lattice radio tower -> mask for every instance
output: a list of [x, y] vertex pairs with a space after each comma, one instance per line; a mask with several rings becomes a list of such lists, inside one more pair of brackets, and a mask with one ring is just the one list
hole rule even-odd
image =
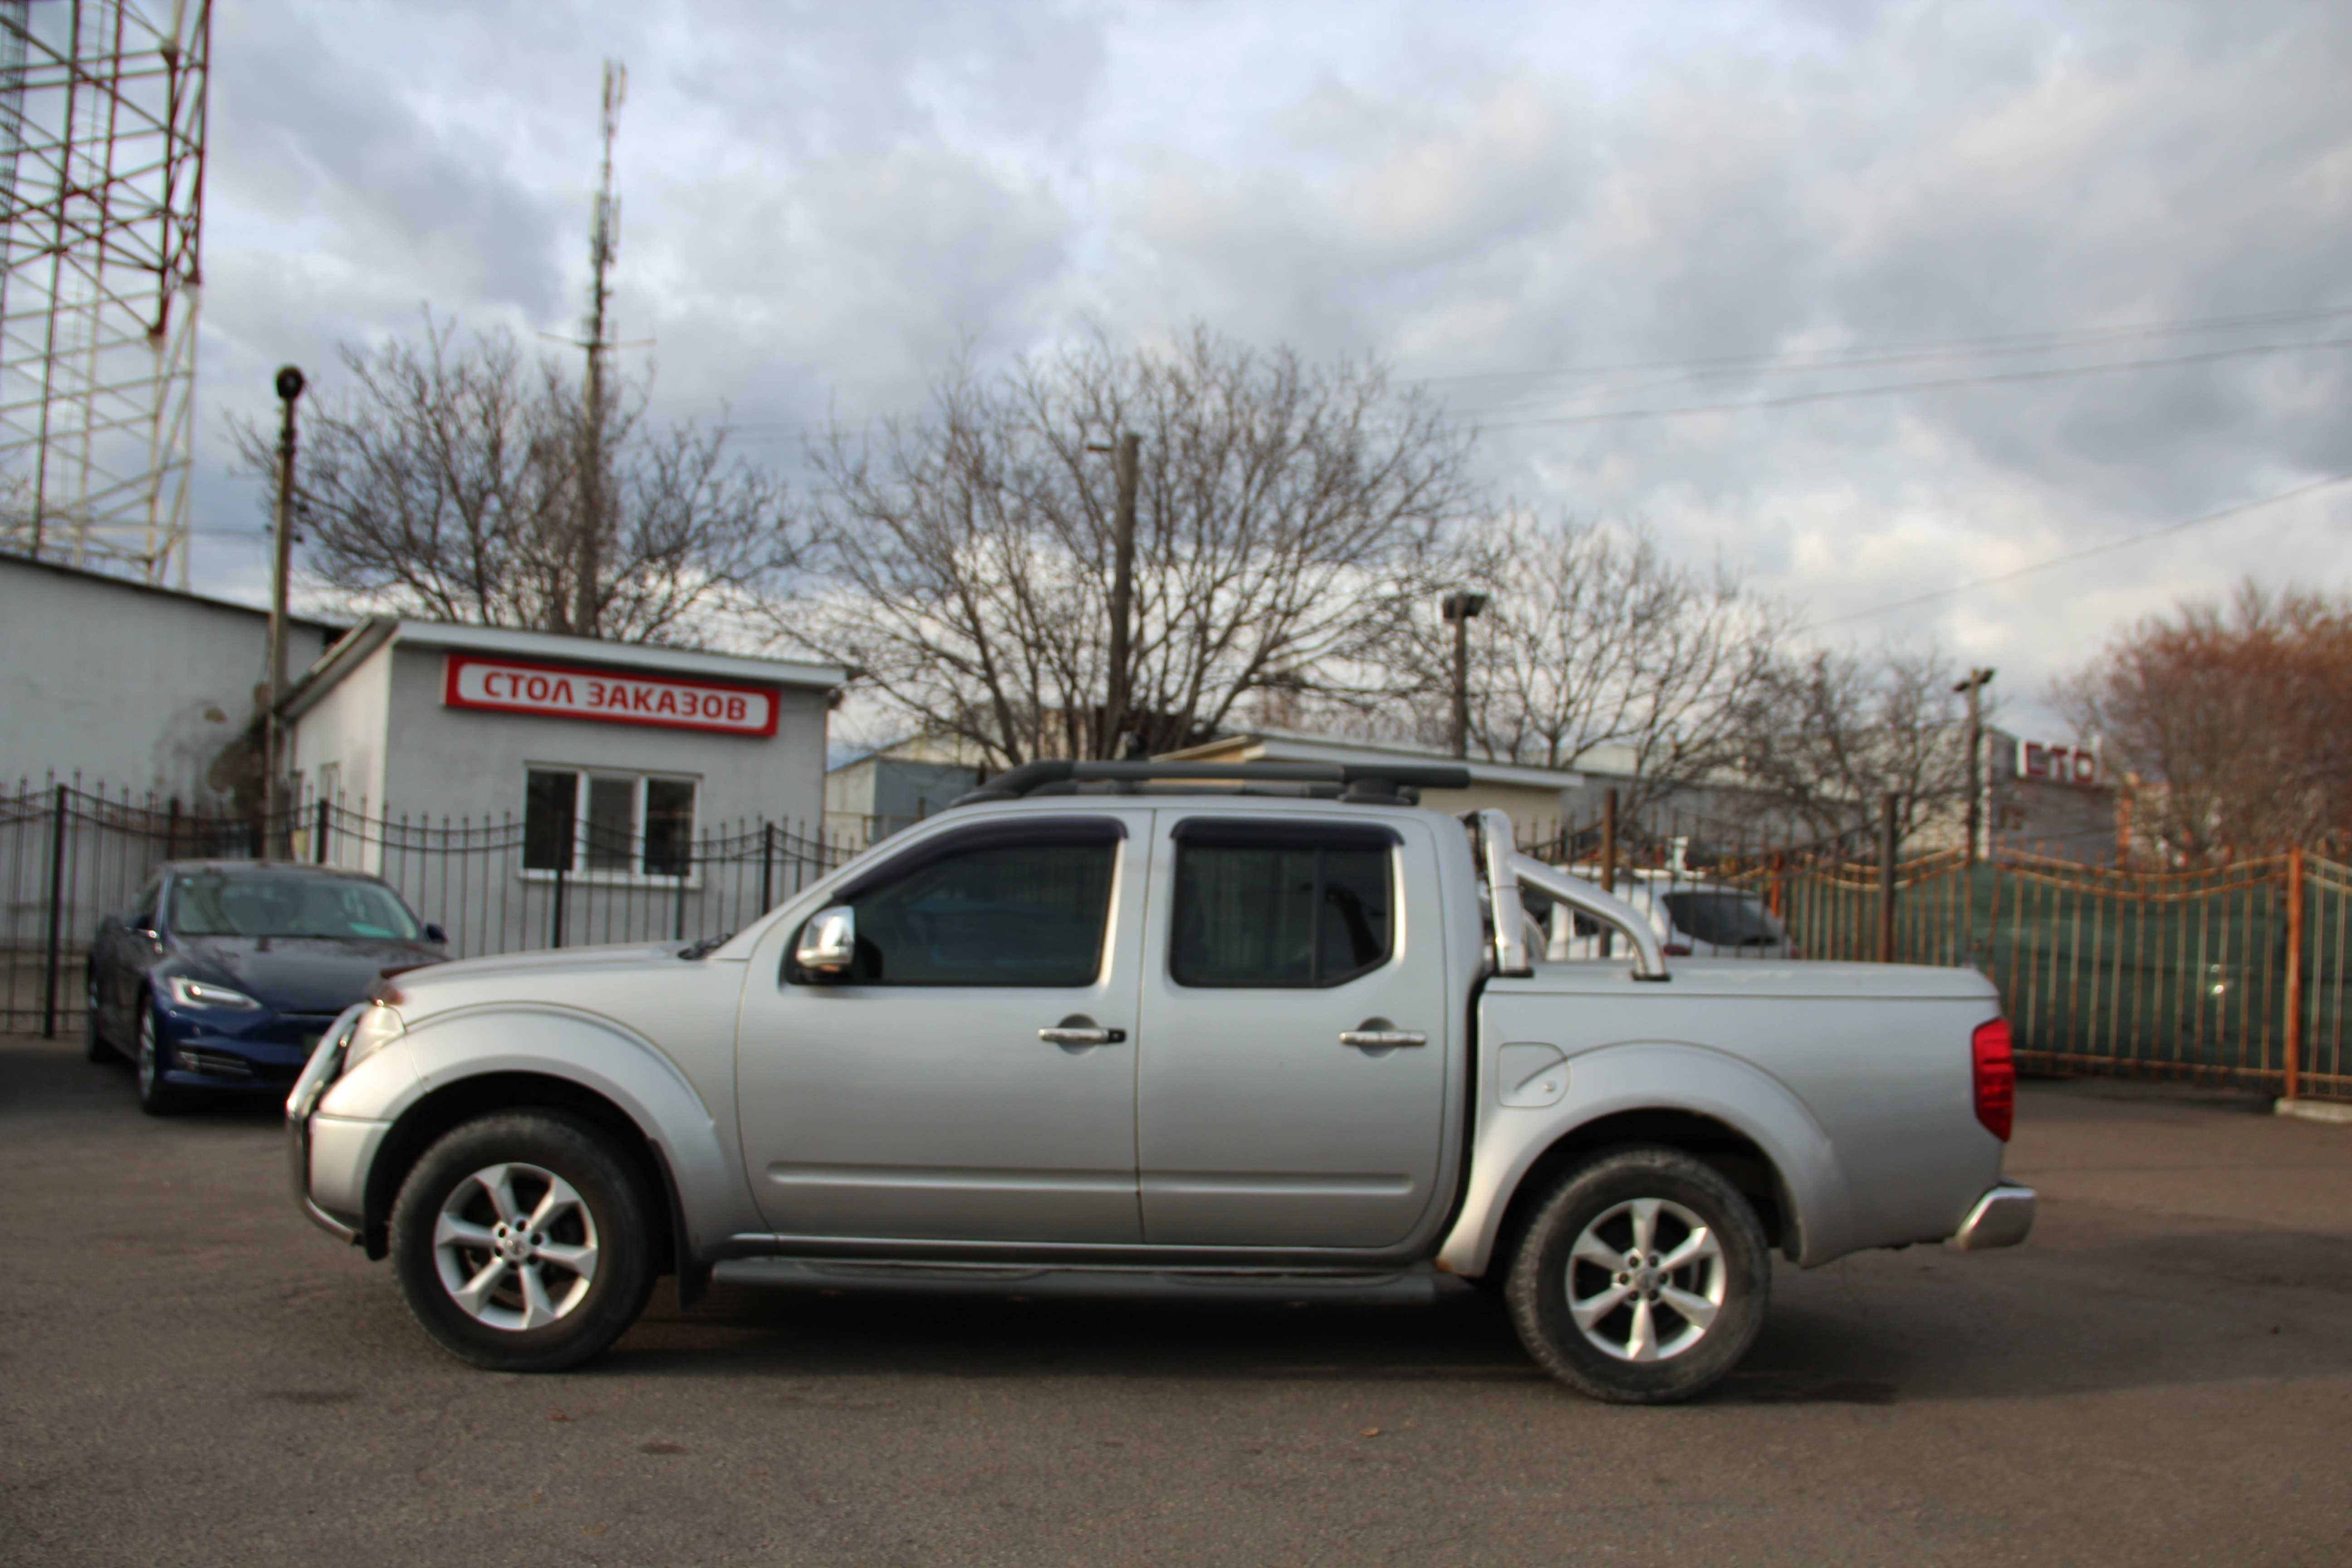
[[206, 93], [211, 0], [0, 0], [0, 549], [164, 579], [168, 570], [186, 587]]

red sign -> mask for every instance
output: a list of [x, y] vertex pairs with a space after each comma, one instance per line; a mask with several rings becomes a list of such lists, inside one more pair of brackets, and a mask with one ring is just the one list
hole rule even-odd
[[2089, 747], [2055, 746], [2021, 740], [2018, 743], [2017, 773], [2020, 778], [2068, 784], [2079, 787], [2094, 787], [2097, 783], [2097, 754]]
[[452, 654], [446, 660], [444, 700], [446, 706], [754, 736], [772, 736], [778, 722], [777, 695], [772, 690], [735, 684], [628, 674], [528, 661]]

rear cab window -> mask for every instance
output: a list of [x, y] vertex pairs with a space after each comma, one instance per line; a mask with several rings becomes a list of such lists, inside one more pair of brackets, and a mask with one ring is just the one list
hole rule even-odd
[[1169, 966], [1174, 984], [1193, 988], [1317, 989], [1339, 985], [1386, 966], [1395, 951], [1398, 835], [1386, 826], [1323, 822], [1196, 817], [1177, 824]]

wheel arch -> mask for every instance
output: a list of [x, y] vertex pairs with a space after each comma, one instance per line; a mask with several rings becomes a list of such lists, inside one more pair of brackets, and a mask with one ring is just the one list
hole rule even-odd
[[587, 1085], [545, 1071], [498, 1070], [461, 1078], [429, 1091], [405, 1109], [388, 1129], [368, 1170], [360, 1237], [368, 1257], [379, 1260], [387, 1255], [391, 1212], [402, 1185], [423, 1154], [452, 1129], [495, 1112], [540, 1110], [583, 1123], [610, 1138], [647, 1186], [660, 1230], [654, 1248], [661, 1274], [677, 1277], [681, 1306], [691, 1305], [707, 1283], [709, 1270], [692, 1257], [677, 1180], [665, 1151], [622, 1105]]
[[1768, 1246], [1793, 1258], [1802, 1252], [1802, 1217], [1778, 1164], [1753, 1138], [1718, 1118], [1679, 1108], [1660, 1106], [1613, 1112], [1581, 1123], [1562, 1134], [1536, 1158], [1516, 1185], [1495, 1229], [1488, 1267], [1508, 1262], [1529, 1220], [1560, 1177], [1609, 1149], [1635, 1145], [1664, 1146], [1693, 1156], [1722, 1175], [1748, 1200], [1764, 1231]]
[[1790, 1090], [1754, 1065], [1713, 1048], [1681, 1042], [1647, 1041], [1611, 1047], [1570, 1058], [1570, 1103], [1546, 1114], [1487, 1107], [1470, 1177], [1471, 1197], [1437, 1256], [1440, 1268], [1475, 1278], [1507, 1258], [1532, 1206], [1565, 1170], [1606, 1147], [1648, 1142], [1681, 1150], [1708, 1163], [1748, 1198], [1776, 1250], [1806, 1267], [1847, 1251], [1852, 1222], [1843, 1173], [1825, 1132]]

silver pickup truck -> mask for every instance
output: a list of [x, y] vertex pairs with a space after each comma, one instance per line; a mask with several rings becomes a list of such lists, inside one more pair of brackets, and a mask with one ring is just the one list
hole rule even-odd
[[[289, 1101], [289, 1153], [298, 1201], [320, 1226], [393, 1263], [408, 1307], [432, 1339], [474, 1365], [513, 1372], [564, 1369], [611, 1346], [668, 1273], [688, 1306], [711, 1278], [1099, 1289], [1310, 1289], [1453, 1274], [1496, 1291], [1534, 1358], [1566, 1383], [1606, 1400], [1649, 1403], [1688, 1397], [1727, 1373], [1759, 1331], [1775, 1251], [1807, 1268], [1868, 1247], [2013, 1245], [2031, 1228], [2035, 1195], [2000, 1180], [2014, 1084], [2008, 1031], [1991, 984], [1966, 969], [1664, 958], [1648, 919], [1593, 887], [1517, 854], [1500, 813], [1454, 818], [1414, 805], [1419, 787], [1461, 787], [1456, 768], [1061, 763], [1029, 763], [858, 858], [721, 944], [604, 948], [459, 962], [388, 979], [326, 1037]], [[1521, 900], [1528, 889], [1622, 931], [1629, 956], [1549, 963]]]

